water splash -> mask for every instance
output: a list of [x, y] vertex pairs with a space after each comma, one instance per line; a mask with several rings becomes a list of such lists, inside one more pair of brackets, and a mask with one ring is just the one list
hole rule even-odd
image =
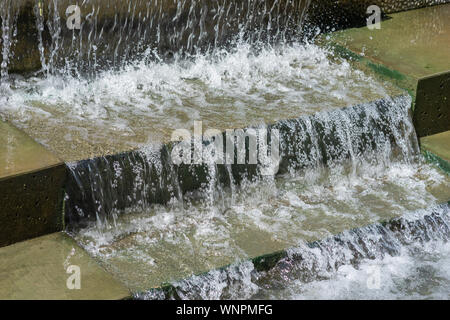
[[[4, 0], [1, 5], [2, 13], [2, 32], [4, 40], [10, 41], [11, 31], [17, 26], [11, 17], [21, 15], [27, 10], [34, 11], [38, 48], [42, 70], [46, 74], [82, 75], [95, 76], [99, 70], [119, 69], [133, 61], [152, 60], [160, 56], [170, 59], [178, 55], [189, 55], [209, 52], [218, 48], [231, 46], [237, 41], [243, 41], [249, 44], [273, 44], [301, 38], [305, 17], [311, 0], [285, 0], [249, 1], [221, 0], [212, 2], [205, 0], [170, 0], [166, 1], [154, 0], [134, 0], [125, 2], [120, 0], [86, 0], [78, 4], [81, 12], [81, 24], [79, 29], [69, 28], [66, 22], [69, 18], [65, 10], [74, 3], [70, 0], [14, 0]], [[26, 40], [29, 34], [19, 34], [20, 39]], [[4, 71], [7, 69], [9, 59], [4, 59]], [[9, 50], [10, 45], [5, 41], [4, 51]]]
[[[300, 240], [317, 240], [356, 226], [362, 226], [422, 208], [428, 208], [448, 200], [449, 181], [447, 176], [436, 169], [424, 164], [418, 154], [416, 137], [404, 122], [412, 121], [408, 117], [408, 99], [400, 98], [397, 103], [388, 107], [396, 109], [381, 119], [378, 113], [366, 123], [360, 113], [355, 123], [349, 123], [357, 126], [353, 131], [362, 134], [352, 136], [351, 144], [345, 139], [347, 147], [335, 148], [331, 143], [329, 150], [318, 148], [321, 152], [309, 153], [309, 144], [303, 145], [305, 136], [317, 136], [317, 145], [322, 146], [328, 137], [313, 131], [328, 127], [337, 130], [332, 136], [344, 137], [349, 128], [334, 128], [332, 119], [343, 117], [309, 116], [320, 119], [317, 126], [313, 120], [309, 131], [288, 131], [290, 138], [297, 133], [302, 138], [284, 167], [292, 168], [280, 176], [250, 179], [249, 171], [240, 172], [236, 166], [231, 166], [233, 179], [229, 178], [228, 166], [223, 166], [223, 175], [218, 175], [212, 179], [210, 175], [222, 171], [205, 167], [203, 172], [189, 171], [187, 179], [205, 181], [197, 185], [199, 192], [185, 193], [182, 205], [159, 206], [154, 205], [136, 210], [125, 210], [125, 214], [118, 216], [114, 226], [89, 224], [87, 228], [72, 233], [86, 250], [103, 261], [106, 266], [136, 291], [158, 285], [164, 282], [232, 263], [237, 260], [246, 259], [282, 249], [294, 245]], [[361, 106], [333, 112], [346, 114], [387, 105], [377, 103], [367, 106]], [[357, 137], [375, 138], [375, 143], [366, 143], [365, 153], [356, 152], [360, 142]], [[183, 175], [179, 176], [176, 184], [184, 192]], [[216, 186], [216, 181], [225, 181], [221, 188], [212, 191], [211, 185]], [[314, 158], [304, 166], [297, 166], [305, 161], [305, 154]], [[372, 130], [384, 132], [382, 136], [374, 135]], [[198, 200], [197, 195], [207, 197], [206, 201]], [[212, 196], [215, 191], [222, 197]], [[399, 101], [407, 102], [403, 106]], [[192, 170], [191, 165], [185, 170]], [[230, 182], [235, 183], [231, 189]], [[353, 150], [354, 158], [349, 150]]]
[[[117, 271], [130, 265], [140, 284], [145, 273], [154, 284], [260, 254], [261, 247], [268, 250], [284, 248], [299, 239], [320, 238], [357, 224], [362, 225], [421, 207], [429, 207], [448, 197], [448, 179], [421, 163], [417, 141], [409, 113], [410, 97], [390, 99], [379, 85], [351, 68], [348, 63], [329, 59], [329, 53], [313, 45], [286, 44], [301, 39], [305, 14], [309, 1], [218, 1], [213, 3], [199, 0], [169, 1], [111, 1], [101, 7], [93, 0], [83, 2], [89, 9], [81, 29], [68, 31], [63, 24], [66, 1], [49, 0], [43, 8], [37, 0], [35, 10], [39, 54], [45, 78], [24, 79], [15, 76], [11, 82], [12, 90], [1, 98], [1, 117], [10, 117], [39, 141], [59, 152], [82, 141], [94, 150], [90, 154], [115, 153], [96, 139], [101, 135], [121, 150], [140, 147], [137, 151], [115, 156], [107, 156], [68, 164], [72, 174], [66, 192], [66, 217], [70, 227], [89, 226], [73, 234], [87, 250]], [[218, 123], [225, 129], [240, 119], [243, 125], [293, 118], [269, 125], [282, 131], [280, 177], [259, 177], [256, 170], [234, 166], [174, 166], [169, 160], [168, 147], [159, 144], [166, 133], [199, 118]], [[251, 297], [260, 292], [260, 285], [252, 282], [253, 271], [251, 263], [239, 264], [239, 272], [224, 277], [244, 286], [230, 288], [219, 271], [214, 274], [215, 287], [201, 290], [200, 297]], [[8, 0], [1, 3], [2, 33], [2, 80], [7, 77], [8, 63], [15, 34], [15, 14]], [[325, 246], [315, 259], [316, 248], [303, 248], [300, 255], [312, 256], [306, 266], [325, 274], [333, 263], [353, 263], [341, 252], [322, 258], [330, 247]], [[351, 247], [362, 241], [362, 250], [372, 244], [370, 227], [363, 237], [342, 241]], [[143, 147], [142, 131], [146, 134], [149, 127], [155, 130], [155, 145]], [[332, 110], [364, 100], [374, 93], [384, 99], [340, 110]], [[370, 258], [386, 249], [383, 242], [382, 249], [363, 251], [362, 256]], [[280, 269], [273, 277], [296, 272], [297, 261], [292, 269]], [[186, 297], [197, 294], [195, 290], [186, 293], [182, 287], [177, 293]], [[304, 115], [297, 119], [301, 103]], [[224, 106], [232, 110], [221, 116]], [[114, 137], [128, 141], [120, 144]], [[119, 272], [118, 278], [130, 276]], [[172, 14], [166, 15], [165, 4]], [[293, 253], [287, 259], [296, 260]]]
[[[350, 230], [324, 240], [302, 244], [286, 252], [284, 258], [279, 258], [277, 263], [271, 267], [262, 267], [251, 262], [246, 262], [173, 283], [162, 290], [155, 289], [134, 297], [142, 299], [272, 299], [351, 298], [365, 299], [369, 297], [386, 299], [393, 298], [405, 299], [418, 298], [448, 298], [448, 269], [445, 264], [449, 257], [450, 220], [449, 205], [445, 204], [424, 210], [411, 212], [402, 217], [386, 223], [380, 223], [357, 229]], [[374, 270], [380, 273], [379, 288], [370, 288], [369, 278]], [[416, 278], [407, 278], [412, 275]], [[331, 285], [334, 289], [329, 291]], [[421, 279], [416, 276], [426, 277]]]
[[230, 51], [219, 50], [209, 55], [200, 55], [192, 60], [181, 59], [169, 64], [163, 62], [141, 63], [132, 64], [120, 72], [106, 71], [93, 80], [56, 76], [50, 76], [45, 79], [35, 78], [29, 79], [15, 78], [12, 82], [13, 91], [0, 97], [0, 113], [31, 136], [51, 149], [61, 158], [67, 161], [81, 160], [101, 154], [117, 153], [142, 146], [150, 139], [154, 142], [168, 141], [173, 130], [181, 128], [189, 129], [195, 120], [202, 120], [204, 128], [226, 129], [256, 125], [340, 107], [352, 106], [362, 101], [371, 101], [389, 96], [390, 89], [351, 67], [346, 61], [330, 59], [331, 53], [314, 45], [297, 44], [274, 46], [255, 53], [248, 44], [242, 44]]
[[[236, 191], [238, 186], [256, 180], [266, 184], [268, 177], [259, 176], [258, 165], [224, 165], [215, 163], [200, 165], [173, 165], [170, 150], [165, 146], [154, 147], [150, 145], [140, 150], [134, 152], [82, 161], [71, 165], [72, 179], [67, 190], [66, 215], [69, 225], [94, 218], [105, 223], [108, 218], [126, 209], [137, 207], [145, 210], [155, 203], [164, 204], [172, 201], [179, 202], [182, 198], [195, 199], [199, 198], [208, 199], [210, 206], [220, 204], [224, 208], [224, 188]], [[291, 120], [285, 120], [270, 126], [280, 131], [280, 174], [288, 173], [292, 176], [307, 177], [312, 184], [323, 179], [324, 175], [340, 177], [345, 175], [358, 176], [369, 167], [376, 168], [388, 168], [394, 163], [414, 164], [417, 160], [419, 153], [418, 144], [409, 111], [411, 99], [405, 96], [392, 99], [386, 99], [363, 105], [305, 116]]]

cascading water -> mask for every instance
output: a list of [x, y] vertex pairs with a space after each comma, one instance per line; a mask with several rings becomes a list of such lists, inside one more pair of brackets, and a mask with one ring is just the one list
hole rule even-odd
[[14, 123], [66, 161], [76, 161], [106, 154], [113, 154], [140, 147], [148, 143], [169, 141], [174, 130], [182, 128], [191, 129], [195, 121], [202, 120], [204, 129], [213, 128], [220, 130], [253, 126], [312, 113], [384, 98], [391, 93], [388, 89], [341, 60], [332, 61], [330, 52], [310, 44], [278, 44], [255, 52], [248, 44], [242, 43], [227, 51], [219, 50], [207, 55], [200, 55], [188, 60], [179, 58], [172, 63], [157, 61], [131, 64], [119, 72], [105, 71], [93, 80], [53, 75], [43, 78], [25, 79], [18, 77], [11, 80], [12, 90], [1, 97], [0, 112], [5, 119]]
[[[337, 282], [343, 284], [352, 276], [374, 264], [384, 266], [399, 257], [415, 261], [412, 255], [419, 249], [425, 260], [436, 253], [427, 246], [440, 247], [443, 264], [448, 260], [448, 205], [439, 205], [449, 200], [449, 177], [422, 160], [410, 114], [410, 97], [358, 71], [323, 48], [302, 41], [310, 0], [241, 0], [126, 1], [112, 0], [85, 0], [80, 5], [85, 13], [79, 28], [68, 29], [65, 23], [69, 0], [4, 1], [0, 3], [2, 30], [2, 54], [1, 79], [0, 116], [13, 123], [66, 161], [70, 174], [66, 187], [65, 217], [69, 233], [109, 271], [144, 298], [250, 298], [273, 297], [291, 298], [315, 296], [316, 288]], [[168, 143], [171, 133], [180, 128], [192, 129], [193, 122], [202, 120], [204, 129], [257, 128], [280, 131], [280, 159], [277, 175], [261, 175], [261, 166], [245, 164], [174, 164], [171, 157], [173, 145]], [[27, 76], [7, 74], [15, 54], [14, 39], [20, 37], [21, 2], [33, 7], [35, 38], [41, 71]], [[241, 261], [297, 246], [271, 268], [262, 272], [253, 262]], [[177, 280], [232, 263], [231, 267], [181, 281]], [[171, 292], [146, 290], [172, 280]], [[437, 291], [445, 292], [446, 283], [436, 285]], [[411, 292], [398, 290], [398, 297], [404, 297]], [[418, 215], [412, 223], [405, 220], [414, 213]], [[411, 239], [422, 240], [418, 248]], [[353, 289], [348, 296], [361, 294]]]
[[0, 77], [0, 84], [2, 84], [8, 80], [8, 65], [12, 54], [11, 50], [13, 42], [14, 36], [16, 36], [17, 28], [16, 24], [17, 18], [12, 9], [12, 0], [5, 0], [0, 3], [0, 9], [1, 31], [1, 40], [0, 44], [1, 52]]
[[[200, 196], [213, 198], [213, 202], [192, 195], [183, 184], [182, 166], [165, 168], [176, 175], [168, 180], [173, 197], [170, 205], [160, 206], [146, 200], [146, 205], [123, 210], [124, 214], [113, 215], [114, 219], [100, 219], [73, 233], [76, 239], [90, 252], [104, 263], [105, 267], [126, 283], [136, 293], [168, 281], [174, 280], [246, 259], [252, 258], [294, 246], [303, 241], [315, 241], [357, 226], [361, 227], [421, 210], [426, 213], [435, 206], [448, 201], [449, 178], [421, 160], [414, 130], [409, 113], [410, 97], [399, 97], [358, 106], [326, 112], [277, 123], [271, 127], [280, 129], [281, 162], [279, 174], [275, 176], [258, 176], [256, 170], [244, 170], [237, 165], [231, 165], [231, 180], [225, 166], [204, 166], [204, 172], [195, 169], [186, 176], [199, 180]], [[145, 199], [155, 199], [156, 186], [162, 187], [162, 179], [151, 180], [164, 175], [151, 175], [155, 162], [140, 173], [137, 186], [141, 186], [140, 192], [135, 193], [135, 186], [127, 189]], [[103, 177], [93, 175], [83, 167], [74, 169], [75, 176], [85, 176], [86, 186], [97, 186]], [[99, 199], [110, 191], [109, 187], [94, 191], [94, 198]], [[136, 163], [145, 162], [145, 152], [139, 157], [133, 154]], [[116, 198], [120, 202], [133, 198], [125, 193]], [[126, 173], [121, 168], [121, 175], [126, 178], [133, 170]], [[113, 190], [105, 199], [120, 194]], [[77, 212], [71, 212], [74, 218], [77, 222]], [[95, 203], [104, 208], [100, 201]]]
[[348, 231], [323, 240], [309, 243], [302, 243], [283, 254], [272, 267], [268, 269], [251, 262], [236, 264], [220, 270], [216, 270], [175, 283], [162, 289], [156, 289], [135, 296], [141, 299], [285, 299], [418, 299], [448, 299], [449, 293], [448, 270], [450, 229], [449, 205], [445, 204], [424, 210], [413, 212], [388, 223], [376, 224]]
[[[349, 174], [357, 175], [362, 163], [387, 167], [394, 161], [413, 162], [418, 153], [418, 144], [409, 113], [410, 97], [399, 97], [392, 100], [386, 99], [363, 105], [327, 112], [323, 112], [290, 120], [285, 120], [269, 126], [269, 130], [278, 130], [280, 134], [280, 173], [288, 172], [293, 176], [299, 171], [317, 171], [324, 167], [343, 175], [344, 166], [350, 166]], [[155, 203], [166, 203], [173, 199], [180, 199], [182, 195], [199, 187], [203, 182], [215, 188], [217, 183], [233, 188], [235, 183], [244, 180], [253, 180], [252, 171], [237, 165], [195, 166], [187, 165], [173, 166], [170, 152], [166, 146], [160, 147], [147, 146], [135, 152], [114, 156], [107, 156], [70, 164], [73, 180], [69, 185], [66, 216], [70, 224], [89, 217], [102, 221], [121, 210], [137, 206], [144, 209]], [[216, 189], [203, 192], [209, 196], [214, 196]], [[194, 185], [191, 180], [198, 180]]]
[[[219, 47], [228, 46], [239, 39], [253, 44], [285, 42], [301, 36], [303, 23], [310, 0], [271, 0], [265, 1], [249, 0], [222, 0], [218, 1], [198, 0], [150, 0], [134, 0], [130, 1], [114, 0], [84, 0], [76, 10], [72, 0], [17, 0], [12, 9], [11, 0], [4, 0], [1, 9], [5, 19], [2, 19], [5, 30], [18, 26], [8, 16], [19, 15], [24, 7], [33, 5], [38, 36], [38, 50], [43, 71], [53, 73], [61, 73], [73, 75], [86, 74], [93, 76], [100, 70], [119, 68], [132, 61], [154, 59], [160, 56], [170, 58], [176, 55], [188, 55], [208, 52]], [[5, 70], [9, 59], [4, 59]]]

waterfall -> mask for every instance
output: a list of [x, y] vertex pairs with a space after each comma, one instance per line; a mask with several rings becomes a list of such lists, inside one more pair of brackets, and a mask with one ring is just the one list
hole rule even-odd
[[[174, 165], [171, 156], [171, 146], [149, 146], [136, 151], [118, 155], [106, 156], [69, 164], [71, 177], [66, 190], [66, 219], [69, 225], [96, 219], [101, 224], [105, 224], [108, 219], [128, 208], [139, 207], [144, 209], [156, 204], [164, 204], [185, 198], [200, 197], [209, 199], [211, 206], [223, 200], [223, 188], [236, 193], [239, 185], [256, 180], [267, 184], [267, 178], [260, 175], [259, 164], [184, 164]], [[393, 163], [398, 162], [407, 164], [416, 162], [420, 153], [410, 113], [411, 97], [401, 96], [393, 99], [383, 99], [369, 103], [278, 122], [268, 126], [269, 130], [280, 130], [280, 169], [276, 174], [305, 175], [319, 179], [323, 176], [323, 172], [331, 170], [331, 174], [337, 176], [359, 174], [370, 166], [374, 168], [387, 168]], [[311, 185], [318, 181], [310, 180]], [[207, 139], [202, 143], [209, 144]], [[225, 135], [222, 141], [226, 141]]]
[[[72, 10], [74, 5], [71, 0], [18, 0], [11, 6], [12, 0], [4, 0], [0, 6], [2, 25], [3, 50], [2, 71], [7, 72], [9, 60], [17, 53], [11, 51], [11, 37], [17, 28], [17, 17], [26, 14], [26, 10], [33, 11], [35, 23], [34, 30], [19, 28], [18, 40], [28, 41], [29, 50], [35, 46], [40, 56], [41, 69], [44, 73], [61, 74], [73, 76], [85, 75], [95, 76], [99, 70], [119, 69], [132, 61], [151, 59], [169, 59], [181, 55], [194, 55], [208, 52], [239, 42], [258, 44], [271, 44], [299, 39], [302, 35], [305, 18], [311, 0], [212, 0], [133, 0], [129, 1], [115, 0], [85, 0]], [[37, 37], [32, 43], [30, 37], [31, 32], [36, 33]], [[73, 24], [71, 19], [79, 19], [80, 25]], [[29, 21], [19, 21], [19, 24], [29, 24]]]
[[13, 10], [13, 4], [12, 0], [3, 0], [0, 4], [0, 10], [1, 32], [1, 40], [0, 44], [1, 52], [0, 77], [0, 83], [8, 81], [8, 68], [10, 59], [13, 54], [12, 50], [14, 38], [17, 36], [17, 16]]
[[[394, 219], [388, 222], [375, 224], [347, 231], [326, 239], [309, 243], [303, 243], [284, 252], [272, 255], [276, 262], [269, 266], [255, 260], [237, 264], [183, 280], [174, 282], [160, 289], [155, 289], [134, 295], [139, 299], [182, 299], [186, 300], [195, 299], [270, 299], [302, 298], [290, 290], [296, 290], [301, 292], [301, 288], [307, 289], [309, 283], [324, 281], [331, 279], [344, 270], [352, 270], [354, 275], [360, 267], [370, 271], [378, 267], [377, 262], [382, 265], [384, 258], [402, 256], [413, 257], [421, 254], [421, 247], [432, 244], [429, 252], [433, 253], [433, 243], [438, 246], [450, 240], [450, 207], [448, 203], [430, 208], [410, 213], [401, 218]], [[341, 299], [346, 296], [335, 287], [336, 297]], [[382, 292], [387, 298], [396, 292]], [[365, 276], [362, 285], [366, 285], [367, 272], [362, 271]], [[362, 291], [367, 294], [370, 290], [366, 289]], [[326, 296], [326, 292], [322, 291], [322, 296]], [[403, 298], [402, 291], [398, 295]]]
[[[293, 0], [0, 0], [0, 115], [67, 163], [64, 208], [65, 231], [115, 276], [124, 281], [137, 298], [152, 299], [307, 297], [321, 281], [334, 281], [399, 257], [413, 259], [416, 253], [433, 255], [427, 246], [446, 245], [450, 237], [448, 193], [450, 178], [422, 160], [411, 113], [412, 97], [387, 83], [381, 84], [328, 50], [309, 42], [329, 20], [324, 18], [328, 11], [321, 12], [319, 25], [309, 26], [308, 15], [322, 7], [320, 1]], [[194, 135], [182, 140], [169, 139], [170, 134], [194, 123]], [[196, 132], [195, 125], [201, 120], [215, 134]], [[168, 280], [171, 284], [146, 292]], [[330, 20], [348, 20], [347, 14]]]

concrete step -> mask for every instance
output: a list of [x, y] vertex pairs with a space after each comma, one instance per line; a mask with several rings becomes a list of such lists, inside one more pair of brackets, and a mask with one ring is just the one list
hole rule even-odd
[[338, 52], [354, 61], [357, 61], [362, 68], [374, 70], [383, 77], [392, 80], [399, 86], [407, 90], [414, 98], [414, 118], [417, 134], [422, 137], [450, 130], [450, 61], [449, 57], [450, 47], [450, 3], [436, 6], [389, 15], [391, 19], [381, 22], [381, 29], [370, 30], [366, 27], [345, 30], [327, 35], [326, 42], [331, 43]]
[[437, 163], [440, 167], [443, 170], [450, 174], [450, 130], [442, 133], [434, 135], [421, 138], [420, 141], [422, 150], [428, 160]]
[[450, 130], [442, 133], [434, 135], [421, 138], [421, 146], [426, 150], [436, 155], [445, 160], [450, 162]]
[[[129, 290], [112, 277], [105, 271], [82, 249], [77, 245], [75, 241], [63, 233], [56, 233], [18, 243], [0, 249], [0, 299], [21, 299], [29, 300], [68, 299], [72, 300], [79, 299], [87, 300], [92, 299], [125, 299], [130, 297]], [[80, 281], [78, 286], [76, 275], [80, 275]]]
[[62, 209], [63, 192], [62, 188], [66, 175], [65, 165], [60, 160], [41, 145], [34, 141], [25, 134], [7, 123], [0, 121], [0, 243], [0, 247], [27, 239], [62, 230], [63, 226]]

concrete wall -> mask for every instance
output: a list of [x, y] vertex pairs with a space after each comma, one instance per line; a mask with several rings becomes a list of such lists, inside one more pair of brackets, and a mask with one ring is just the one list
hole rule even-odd
[[63, 229], [62, 207], [63, 199], [63, 192], [62, 188], [65, 178], [66, 172], [63, 164], [55, 167], [49, 168], [39, 171], [0, 179], [0, 247], [6, 246], [17, 242], [55, 232], [59, 231]]

